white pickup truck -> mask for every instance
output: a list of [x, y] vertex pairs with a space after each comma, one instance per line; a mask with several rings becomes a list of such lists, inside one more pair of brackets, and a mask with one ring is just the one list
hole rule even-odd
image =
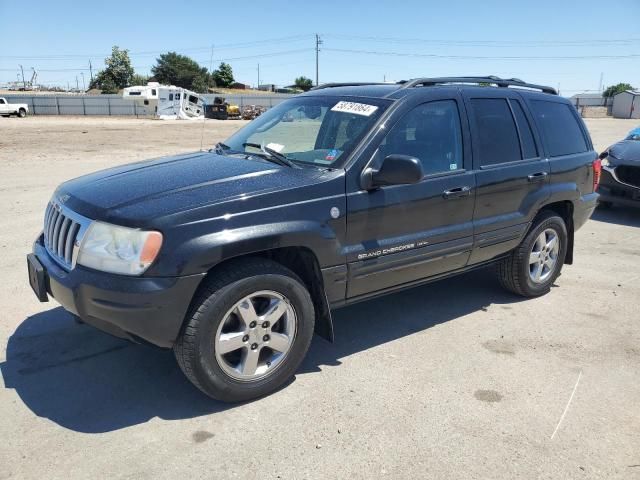
[[0, 116], [5, 116], [16, 115], [21, 118], [23, 118], [27, 115], [28, 111], [28, 104], [10, 104], [4, 97], [0, 97]]

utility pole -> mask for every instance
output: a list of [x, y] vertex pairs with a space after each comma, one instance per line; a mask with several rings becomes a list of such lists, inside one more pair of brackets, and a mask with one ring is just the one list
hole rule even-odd
[[91, 60], [89, 60], [89, 66], [90, 72], [91, 84], [93, 84], [93, 80], [92, 65]]
[[603, 72], [601, 72], [599, 84], [599, 92], [603, 92]]
[[315, 53], [316, 55], [316, 86], [320, 85], [319, 84], [319, 51], [320, 47], [323, 43], [323, 42], [318, 34], [315, 35], [316, 41]]
[[77, 74], [75, 78], [76, 80], [76, 90], [79, 91], [78, 75], [77, 77]]
[[21, 65], [19, 65], [20, 69], [21, 69], [21, 73], [23, 86], [23, 90], [26, 91], [26, 82], [25, 82], [23, 66]]
[[257, 89], [259, 89], [260, 83], [260, 65], [258, 62], [257, 67]]
[[83, 83], [83, 91], [86, 91], [86, 88], [84, 76], [84, 72], [81, 72], [82, 79]]

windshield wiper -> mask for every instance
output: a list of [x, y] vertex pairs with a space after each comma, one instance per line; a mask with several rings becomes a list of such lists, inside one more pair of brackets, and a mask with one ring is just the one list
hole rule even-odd
[[263, 145], [255, 143], [245, 142], [247, 143], [243, 143], [243, 147], [251, 147], [259, 149], [266, 155], [262, 158], [272, 161], [277, 164], [294, 168], [300, 168], [290, 160], [283, 154], [273, 149]]

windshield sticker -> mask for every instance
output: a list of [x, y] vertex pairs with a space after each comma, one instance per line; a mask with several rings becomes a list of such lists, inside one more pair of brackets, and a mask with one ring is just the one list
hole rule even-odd
[[276, 143], [270, 143], [266, 145], [266, 147], [279, 153], [284, 149], [284, 145], [283, 145]]
[[333, 107], [332, 107], [331, 111], [355, 114], [365, 116], [369, 116], [373, 114], [378, 108], [377, 106], [354, 102], [340, 101]]
[[451, 163], [450, 166], [450, 170], [456, 170], [458, 168], [457, 163]]
[[333, 161], [339, 156], [341, 152], [339, 150], [335, 149], [330, 149], [332, 150], [329, 150], [325, 158], [325, 160], [329, 161]]

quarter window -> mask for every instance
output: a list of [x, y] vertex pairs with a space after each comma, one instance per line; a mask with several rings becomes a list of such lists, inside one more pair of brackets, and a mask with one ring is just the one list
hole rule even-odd
[[522, 156], [515, 122], [506, 99], [482, 98], [482, 99], [471, 99], [472, 111], [478, 131], [478, 146], [480, 165], [484, 166], [521, 160]]
[[518, 100], [510, 100], [511, 105], [515, 116], [519, 131], [522, 149], [523, 158], [528, 159], [537, 158], [538, 154], [531, 127], [522, 107]]
[[535, 100], [531, 102], [532, 108], [535, 118], [543, 133], [545, 141], [551, 157], [580, 153], [588, 151], [587, 144], [583, 133], [574, 114], [570, 109], [574, 107], [562, 103], [552, 102], [541, 100]]
[[420, 159], [425, 175], [457, 170], [463, 168], [462, 141], [460, 119], [456, 103], [452, 100], [445, 100], [432, 102], [420, 105], [409, 112], [394, 125], [385, 138], [380, 146], [379, 153], [383, 158], [392, 154], [398, 154], [411, 156]]

